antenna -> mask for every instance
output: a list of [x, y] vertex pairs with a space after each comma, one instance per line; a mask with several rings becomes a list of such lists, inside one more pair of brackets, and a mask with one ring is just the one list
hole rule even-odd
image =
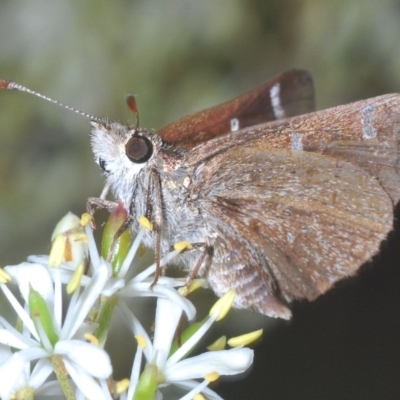
[[0, 90], [5, 89], [16, 90], [29, 93], [40, 98], [69, 110], [88, 118], [93, 121], [101, 122], [100, 118], [96, 117], [64, 104], [51, 98], [34, 91], [15, 82], [0, 79]]

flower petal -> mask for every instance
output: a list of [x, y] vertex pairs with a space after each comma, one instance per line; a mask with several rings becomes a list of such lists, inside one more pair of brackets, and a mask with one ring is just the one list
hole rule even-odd
[[28, 380], [28, 386], [33, 387], [31, 388], [37, 389], [41, 387], [44, 383], [48, 377], [53, 371], [53, 367], [50, 361], [46, 358], [41, 358], [43, 359], [38, 360]]
[[125, 280], [124, 279], [116, 278], [109, 278], [107, 282], [102, 291], [100, 292], [104, 295], [109, 297], [116, 293], [120, 289], [124, 288], [125, 284]]
[[180, 360], [196, 345], [205, 334], [215, 321], [218, 315], [217, 312], [210, 317], [204, 321], [198, 330], [178, 348], [171, 356], [166, 363], [166, 368], [177, 363]]
[[104, 350], [92, 344], [83, 342], [78, 340], [67, 340], [57, 342], [54, 349], [55, 353], [67, 358], [82, 370], [94, 377], [99, 378], [106, 379], [112, 374], [112, 368], [109, 356]]
[[138, 345], [137, 349], [133, 363], [132, 368], [130, 379], [130, 383], [127, 394], [127, 399], [132, 399], [134, 394], [134, 392], [138, 382], [140, 373], [140, 369], [142, 358], [143, 351], [142, 347]]
[[4, 399], [8, 399], [12, 393], [15, 385], [23, 372], [26, 360], [21, 356], [19, 352], [14, 354], [5, 361], [1, 363], [0, 368], [1, 383], [0, 388], [0, 398]]
[[78, 329], [97, 300], [97, 299], [109, 277], [110, 270], [105, 264], [101, 264], [96, 270], [90, 282], [84, 290], [73, 308], [70, 306], [60, 335], [60, 339], [67, 339], [72, 337]]
[[24, 262], [16, 266], [8, 266], [4, 268], [12, 277], [14, 282], [18, 284], [21, 293], [26, 303], [28, 303], [29, 295], [29, 287], [30, 285], [39, 292], [46, 302], [51, 311], [53, 308], [53, 300], [54, 294], [53, 285], [53, 281], [47, 268], [40, 264], [35, 264]]
[[[28, 330], [38, 341], [39, 337], [33, 322], [26, 310], [22, 306], [19, 302], [15, 297], [7, 285], [0, 285], [0, 288], [18, 316], [21, 320], [24, 326], [24, 329]], [[2, 317], [0, 315], [0, 322], [4, 327], [13, 332], [11, 325]]]
[[64, 362], [65, 367], [74, 382], [81, 392], [85, 395], [87, 399], [92, 400], [112, 400], [110, 395], [104, 392], [102, 388], [96, 381], [93, 377], [89, 375], [85, 372], [81, 370], [77, 366], [65, 359]]
[[153, 341], [155, 361], [158, 366], [162, 368], [166, 361], [169, 353], [172, 341], [182, 314], [182, 310], [179, 306], [167, 299], [158, 298], [156, 311], [154, 339]]
[[10, 346], [2, 344], [0, 344], [0, 365], [5, 361], [12, 355], [11, 348]]
[[235, 349], [204, 353], [181, 361], [167, 368], [164, 372], [165, 379], [169, 382], [175, 382], [190, 379], [202, 378], [207, 374], [213, 371], [217, 371], [221, 375], [233, 375], [241, 373], [248, 369], [252, 363], [254, 354], [253, 350], [246, 348]]
[[88, 238], [88, 248], [90, 257], [92, 264], [95, 269], [100, 265], [100, 257], [97, 248], [95, 240], [93, 235], [93, 231], [90, 223], [85, 226], [85, 232]]
[[185, 395], [179, 399], [182, 400], [192, 400], [196, 395], [200, 393], [206, 388], [209, 383], [208, 381], [204, 380], [200, 383]]
[[179, 306], [186, 314], [189, 320], [193, 319], [196, 313], [196, 310], [192, 303], [186, 298], [182, 296], [174, 289], [171, 286], [157, 283], [152, 289], [150, 289], [153, 279], [147, 281], [141, 282], [134, 282], [133, 280], [119, 292], [119, 296], [130, 297], [164, 297], [171, 300], [171, 301]]
[[[175, 383], [175, 386], [180, 387], [187, 390], [191, 390], [199, 385], [199, 382], [194, 380], [188, 380], [183, 382]], [[202, 393], [205, 394], [208, 400], [222, 400], [224, 399], [217, 394], [217, 393], [207, 387], [201, 390]]]
[[196, 310], [193, 304], [186, 298], [182, 296], [175, 290], [167, 286], [163, 285], [156, 284], [153, 289], [154, 292], [162, 294], [172, 302], [176, 305], [180, 307], [186, 314], [188, 319], [191, 320], [196, 316]]
[[18, 336], [15, 335], [7, 329], [0, 329], [0, 343], [9, 346], [19, 349], [25, 349], [29, 347], [29, 343], [28, 345], [23, 339], [23, 335], [19, 334]]

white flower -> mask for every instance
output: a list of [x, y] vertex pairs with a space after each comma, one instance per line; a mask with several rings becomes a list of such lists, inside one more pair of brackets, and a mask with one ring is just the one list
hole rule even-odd
[[[98, 251], [90, 224], [86, 224], [84, 231], [77, 217], [69, 213], [59, 223], [53, 235], [54, 241], [51, 256], [29, 256], [28, 261], [15, 266], [8, 266], [3, 269], [12, 277], [12, 283], [17, 284], [26, 304], [22, 307], [5, 284], [0, 286], [22, 321], [24, 328], [23, 334], [16, 331], [4, 318], [0, 317], [0, 343], [7, 344], [4, 358], [0, 362], [0, 371], [8, 382], [0, 387], [0, 394], [5, 398], [15, 391], [28, 385], [37, 390], [45, 381], [54, 369], [48, 358], [57, 355], [62, 358], [64, 365], [76, 386], [86, 397], [96, 399], [106, 398], [107, 390], [101, 390], [102, 381], [111, 375], [111, 365], [108, 355], [101, 349], [85, 341], [84, 334], [93, 333], [96, 327], [83, 322], [98, 299], [99, 295], [125, 297], [158, 296], [172, 299], [184, 309], [189, 318], [194, 318], [195, 310], [192, 304], [177, 293], [173, 286], [182, 286], [185, 281], [161, 277], [156, 285], [151, 289], [155, 264], [126, 284], [124, 279], [145, 231], [143, 227], [132, 246], [118, 277], [113, 279], [111, 265], [102, 259]], [[42, 325], [36, 326], [28, 312], [29, 296], [31, 287], [40, 293], [46, 304], [51, 316], [54, 333], [57, 339], [53, 344]], [[69, 284], [86, 256], [88, 248], [90, 261], [90, 272], [93, 277], [82, 275], [77, 289], [71, 297], [65, 317], [63, 319], [62, 284]], [[180, 251], [174, 251], [161, 260], [162, 265], [174, 257]], [[24, 374], [30, 368], [31, 362], [38, 360], [32, 374]], [[12, 355], [8, 345], [21, 350]], [[74, 241], [85, 232], [85, 240]], [[55, 263], [60, 268], [49, 268], [50, 263]], [[38, 383], [34, 386], [29, 382], [33, 380]], [[120, 300], [126, 308], [125, 301]]]
[[[168, 298], [184, 310], [189, 320], [194, 318], [196, 311], [192, 303], [180, 295], [174, 288], [184, 286], [187, 280], [183, 279], [178, 279], [161, 276], [158, 279], [156, 284], [154, 284], [154, 274], [156, 270], [156, 263], [154, 263], [143, 271], [135, 276], [129, 281], [125, 282], [128, 270], [132, 276], [134, 267], [132, 263], [146, 230], [142, 224], [141, 227], [118, 273], [118, 278], [110, 279], [101, 293], [108, 296], [116, 294], [119, 298], [118, 307], [127, 307], [123, 299], [137, 297], [159, 297]], [[98, 259], [100, 260], [90, 226], [86, 226], [86, 231], [88, 239], [89, 251], [92, 262], [95, 266]], [[179, 248], [172, 251], [160, 260], [160, 267], [164, 266], [180, 253], [185, 247], [185, 245], [179, 246]], [[146, 218], [142, 217], [142, 220]]]
[[[0, 285], [3, 291], [24, 325], [24, 330], [21, 334], [9, 324], [4, 318], [0, 316], [0, 343], [7, 345], [20, 350], [9, 357], [0, 365], [0, 374], [3, 382], [0, 386], [0, 392], [3, 398], [8, 398], [11, 393], [18, 389], [17, 384], [21, 377], [24, 370], [29, 363], [35, 360], [39, 360], [35, 367], [40, 366], [42, 383], [53, 371], [49, 366], [48, 358], [56, 355], [60, 356], [66, 369], [81, 392], [90, 399], [107, 399], [96, 379], [107, 379], [112, 371], [110, 360], [106, 352], [93, 344], [82, 341], [84, 333], [93, 332], [95, 327], [84, 323], [86, 316], [95, 303], [109, 276], [109, 269], [104, 265], [99, 267], [82, 293], [78, 290], [73, 294], [63, 324], [62, 311], [62, 293], [60, 279], [52, 277], [49, 269], [40, 264], [23, 263], [16, 266], [5, 267], [5, 271], [12, 277], [12, 282], [17, 284], [25, 303], [25, 307], [21, 306], [6, 285]], [[45, 301], [52, 320], [52, 331], [56, 338], [55, 342], [44, 326], [39, 317], [35, 322], [27, 311], [29, 303], [29, 295], [32, 287]], [[57, 277], [57, 269], [52, 271]]]
[[[195, 314], [195, 310], [192, 304], [179, 295], [174, 288], [186, 285], [186, 280], [166, 277], [159, 277], [156, 285], [152, 286], [154, 282], [154, 274], [156, 270], [156, 264], [154, 263], [149, 267], [126, 282], [126, 278], [128, 271], [133, 275], [135, 266], [132, 266], [132, 262], [138, 249], [146, 230], [142, 225], [125, 259], [117, 277], [112, 277], [112, 268], [110, 264], [100, 257], [94, 237], [92, 227], [88, 223], [85, 227], [87, 242], [92, 271], [96, 271], [100, 266], [105, 265], [108, 267], [110, 275], [101, 292], [102, 295], [109, 296], [116, 295], [120, 298], [147, 297], [162, 297], [169, 298], [182, 306], [189, 319], [193, 318]], [[60, 278], [61, 282], [66, 284], [70, 282], [73, 276], [76, 262], [71, 267], [71, 263], [61, 262], [60, 267]], [[182, 247], [177, 250], [172, 251], [160, 260], [160, 265], [164, 266], [180, 253], [185, 248]], [[42, 256], [29, 256], [27, 261], [48, 265], [49, 261], [49, 256], [44, 255]], [[91, 278], [87, 276], [82, 276], [81, 285], [85, 286], [90, 282]], [[50, 269], [50, 273], [54, 276], [56, 269]]]
[[195, 394], [202, 392], [210, 399], [221, 399], [216, 393], [206, 387], [209, 383], [206, 378], [201, 384], [194, 379], [204, 379], [209, 373], [217, 373], [217, 375], [232, 375], [242, 373], [251, 365], [253, 358], [253, 350], [245, 348], [217, 351], [212, 351], [182, 360], [198, 342], [202, 338], [214, 321], [218, 318], [219, 310], [212, 314], [190, 338], [176, 351], [170, 357], [169, 355], [174, 336], [182, 314], [182, 308], [169, 300], [164, 298], [158, 298], [156, 313], [154, 339], [152, 343], [144, 329], [127, 308], [123, 309], [124, 316], [135, 334], [144, 338], [145, 346], [139, 346], [132, 370], [130, 387], [126, 395], [128, 399], [132, 398], [139, 381], [139, 374], [140, 360], [143, 352], [147, 361], [147, 365], [155, 365], [158, 371], [158, 387], [162, 388], [172, 384], [191, 391], [186, 399], [192, 399]]
[[[50, 256], [30, 256], [26, 262], [0, 270], [0, 286], [22, 323], [22, 332], [18, 331], [0, 315], [0, 396], [2, 400], [8, 399], [22, 389], [30, 388], [36, 397], [40, 395], [56, 396], [64, 382], [77, 398], [112, 400], [107, 383], [112, 371], [110, 358], [104, 350], [86, 340], [103, 345], [111, 328], [111, 311], [116, 306], [123, 316], [123, 320], [145, 345], [139, 346], [133, 364], [129, 390], [121, 395], [120, 399], [131, 399], [143, 380], [141, 379], [148, 369], [156, 372], [154, 383], [154, 399], [162, 399], [162, 389], [172, 384], [188, 392], [182, 399], [187, 400], [202, 392], [210, 399], [221, 399], [215, 392], [207, 388], [208, 383], [220, 375], [232, 375], [244, 372], [252, 363], [253, 351], [247, 348], [213, 351], [184, 359], [211, 326], [223, 313], [221, 307], [211, 311], [205, 322], [190, 325], [197, 330], [176, 350], [171, 352], [171, 346], [183, 312], [190, 321], [194, 318], [196, 311], [193, 305], [187, 298], [180, 295], [176, 288], [186, 285], [186, 280], [160, 276], [155, 283], [156, 264], [135, 275], [133, 259], [146, 231], [152, 225], [142, 216], [143, 225], [123, 262], [114, 267], [102, 258], [97, 248], [87, 214], [80, 219], [68, 213], [55, 234]], [[134, 297], [157, 297], [154, 338], [152, 342], [142, 325], [129, 308], [125, 300]], [[175, 249], [159, 261], [162, 267], [190, 245], [183, 242], [176, 245]], [[22, 306], [5, 284], [8, 280], [17, 285], [24, 301]], [[96, 324], [87, 322], [86, 318], [93, 308], [98, 309]], [[68, 307], [63, 306], [63, 284], [70, 295]], [[54, 371], [61, 382], [49, 381], [49, 375]], [[140, 373], [143, 354], [147, 362], [144, 372]], [[67, 371], [68, 376], [56, 370], [59, 364]], [[233, 297], [227, 308], [232, 305]], [[100, 296], [102, 301], [98, 308]], [[92, 335], [96, 331], [97, 338]]]
[[[53, 370], [53, 367], [48, 359], [40, 359], [31, 370], [31, 363], [25, 363], [25, 367], [19, 377], [16, 383], [14, 392], [21, 388], [30, 388], [35, 394], [35, 398], [40, 398], [40, 396], [62, 396], [62, 392], [58, 381], [53, 381], [45, 382], [48, 377]], [[11, 363], [11, 358], [13, 354], [10, 347], [5, 345], [0, 344], [0, 369], [2, 365], [13, 367], [12, 362], [17, 363], [18, 359], [14, 359]], [[4, 394], [2, 389], [3, 383], [0, 388], [0, 392], [3, 400], [7, 398], [7, 394]]]

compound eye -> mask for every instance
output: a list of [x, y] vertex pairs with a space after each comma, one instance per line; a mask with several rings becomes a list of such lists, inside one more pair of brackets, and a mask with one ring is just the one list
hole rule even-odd
[[127, 157], [134, 163], [139, 163], [137, 164], [143, 163], [149, 160], [153, 153], [153, 146], [151, 142], [147, 137], [141, 136], [132, 136], [126, 144], [125, 148]]
[[110, 171], [106, 168], [106, 164], [104, 160], [100, 158], [99, 157], [98, 163], [101, 169], [105, 172], [109, 173]]

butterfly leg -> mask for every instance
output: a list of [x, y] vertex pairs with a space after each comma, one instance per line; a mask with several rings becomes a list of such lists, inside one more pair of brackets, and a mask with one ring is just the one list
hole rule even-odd
[[211, 247], [209, 246], [205, 243], [194, 243], [196, 244], [192, 244], [193, 249], [202, 249], [202, 251], [199, 258], [198, 259], [194, 268], [190, 270], [190, 272], [186, 279], [185, 287], [188, 289], [192, 283], [195, 278], [199, 275], [199, 272], [206, 258], [206, 257], [210, 257]]
[[94, 197], [88, 197], [86, 203], [86, 208], [88, 213], [93, 216], [95, 212], [99, 209], [106, 209], [110, 212], [113, 212], [117, 207], [118, 203], [114, 201], [111, 201], [100, 198]]

